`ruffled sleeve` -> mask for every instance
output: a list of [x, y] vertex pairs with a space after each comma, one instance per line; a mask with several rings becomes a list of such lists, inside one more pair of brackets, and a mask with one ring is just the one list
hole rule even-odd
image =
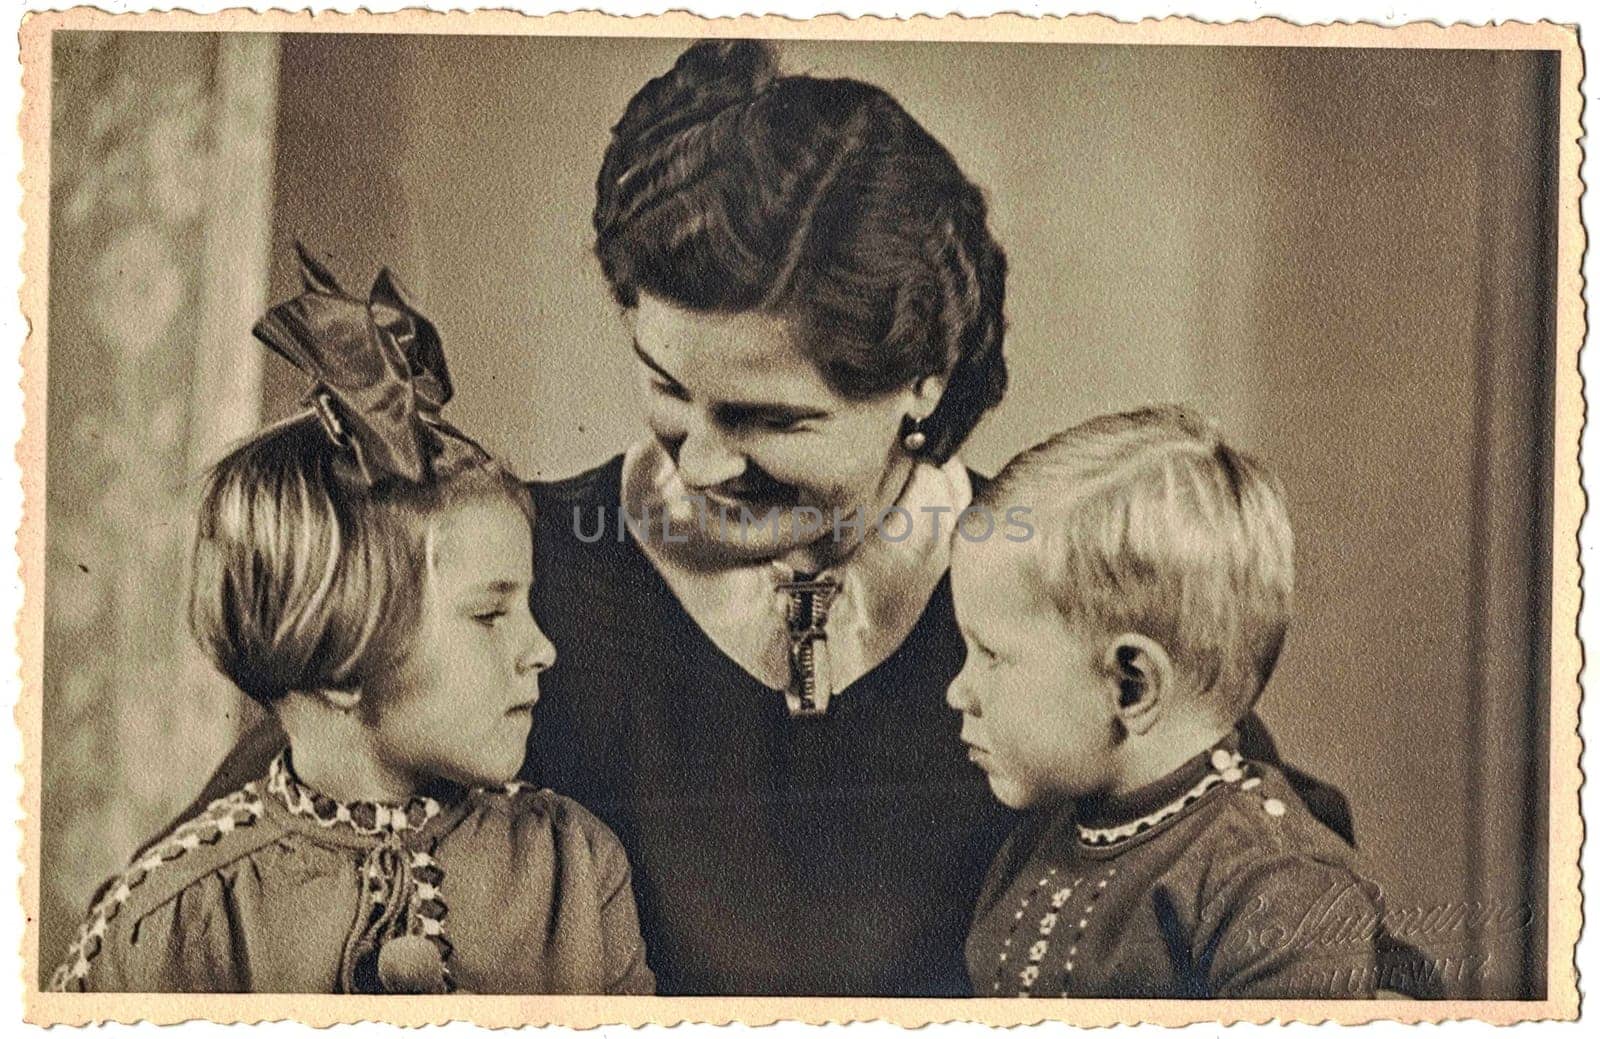
[[262, 822], [263, 806], [253, 783], [213, 803], [199, 816], [139, 853], [123, 873], [106, 882], [48, 987], [54, 990], [124, 992], [237, 991], [246, 989], [248, 964], [240, 964], [228, 916], [229, 894], [218, 872], [273, 840], [271, 828]]
[[600, 914], [602, 943], [605, 950], [606, 994], [654, 994], [655, 978], [647, 965], [632, 883], [631, 869], [622, 846], [608, 829], [599, 838], [601, 888], [603, 895]]

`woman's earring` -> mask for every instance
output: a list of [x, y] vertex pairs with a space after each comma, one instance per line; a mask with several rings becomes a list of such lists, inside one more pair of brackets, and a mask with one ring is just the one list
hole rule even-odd
[[913, 420], [908, 417], [907, 422], [909, 429], [902, 435], [902, 444], [905, 450], [909, 453], [915, 454], [924, 448], [927, 442], [927, 435], [921, 428], [921, 420]]

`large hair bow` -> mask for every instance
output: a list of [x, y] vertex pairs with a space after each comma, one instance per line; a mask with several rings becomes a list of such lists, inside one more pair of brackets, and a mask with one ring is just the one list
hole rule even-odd
[[271, 308], [253, 328], [254, 336], [314, 380], [310, 401], [332, 441], [349, 448], [369, 487], [395, 476], [419, 485], [432, 481], [434, 459], [454, 440], [482, 450], [438, 417], [453, 392], [440, 338], [434, 326], [408, 302], [387, 267], [380, 271], [365, 303], [343, 292], [333, 275], [296, 243], [304, 291], [300, 296]]

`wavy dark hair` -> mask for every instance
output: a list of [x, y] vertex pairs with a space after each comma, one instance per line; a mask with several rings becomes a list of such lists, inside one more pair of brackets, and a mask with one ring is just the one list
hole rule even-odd
[[711, 312], [768, 312], [795, 322], [801, 347], [835, 391], [854, 399], [870, 398], [933, 374], [946, 377], [944, 398], [922, 426], [929, 440], [921, 455], [937, 463], [948, 459], [1005, 391], [1004, 324], [1005, 254], [988, 231], [986, 201], [945, 149], [882, 89], [854, 80], [779, 75], [772, 46], [753, 40], [707, 40], [691, 45], [669, 72], [649, 82], [633, 97], [614, 130], [597, 183], [595, 251], [617, 302], [633, 308], [642, 292], [684, 309]]

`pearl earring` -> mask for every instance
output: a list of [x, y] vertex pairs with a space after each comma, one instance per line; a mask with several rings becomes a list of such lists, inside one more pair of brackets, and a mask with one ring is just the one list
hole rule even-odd
[[902, 445], [907, 452], [914, 454], [924, 448], [927, 442], [927, 437], [920, 427], [920, 421], [912, 420], [910, 424], [911, 428], [902, 438]]

